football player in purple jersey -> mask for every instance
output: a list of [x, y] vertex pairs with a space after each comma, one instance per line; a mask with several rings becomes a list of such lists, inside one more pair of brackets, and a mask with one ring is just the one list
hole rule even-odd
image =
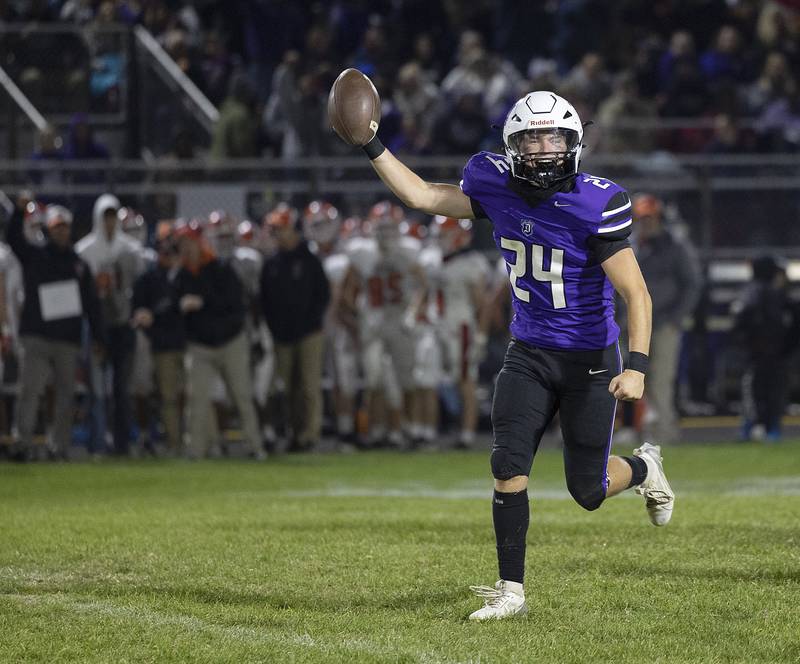
[[[523, 585], [526, 537], [529, 521], [528, 478], [541, 435], [556, 412], [560, 411], [567, 485], [575, 501], [587, 510], [597, 509], [605, 499], [632, 487], [644, 497], [651, 522], [660, 527], [670, 520], [675, 497], [664, 475], [659, 447], [646, 442], [629, 457], [609, 455], [617, 400], [638, 400], [643, 394], [651, 331], [651, 299], [630, 245], [631, 203], [626, 190], [609, 180], [579, 171], [584, 126], [572, 104], [547, 90], [528, 93], [511, 108], [503, 127], [504, 155], [481, 151], [466, 164], [460, 185], [425, 182], [384, 148], [376, 137], [363, 147], [378, 175], [406, 205], [425, 212], [459, 218], [487, 218], [493, 223], [495, 240], [507, 264], [513, 302], [512, 337], [497, 381], [492, 410], [494, 435], [491, 463], [495, 484], [493, 510], [500, 578], [494, 587], [472, 586], [473, 591], [484, 599], [484, 606], [470, 615], [473, 620], [499, 619], [527, 613]], [[620, 332], [614, 321], [614, 289], [620, 293], [628, 306], [629, 359], [624, 367], [617, 341]]]

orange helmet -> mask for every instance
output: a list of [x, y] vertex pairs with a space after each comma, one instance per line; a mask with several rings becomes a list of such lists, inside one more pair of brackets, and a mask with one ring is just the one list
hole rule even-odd
[[429, 233], [428, 227], [421, 223], [416, 221], [403, 221], [400, 225], [400, 229], [402, 234], [416, 239], [422, 241], [426, 239]]
[[663, 208], [662, 200], [652, 194], [646, 193], [639, 193], [634, 196], [632, 202], [632, 209], [634, 216], [638, 217], [653, 216], [661, 216]]
[[280, 204], [265, 216], [265, 224], [271, 228], [283, 228], [291, 226], [296, 226], [298, 218], [298, 213], [296, 209], [284, 202]]
[[237, 233], [240, 244], [249, 246], [256, 241], [257, 229], [255, 225], [250, 220], [244, 220], [237, 225]]
[[198, 219], [194, 218], [189, 220], [183, 219], [178, 219], [175, 224], [173, 232], [176, 239], [187, 238], [199, 240], [203, 237], [203, 227], [201, 223]]
[[235, 234], [236, 223], [236, 219], [225, 210], [214, 210], [209, 215], [207, 224], [209, 229], [209, 233], [211, 237], [222, 236], [231, 236]]
[[460, 219], [439, 215], [435, 215], [432, 226], [432, 234], [437, 239], [440, 246], [446, 256], [469, 246], [472, 239], [472, 222], [468, 219]]
[[385, 246], [389, 246], [397, 241], [401, 234], [400, 225], [403, 220], [403, 210], [398, 206], [393, 205], [388, 201], [382, 201], [372, 206], [368, 214], [367, 221], [367, 225], [370, 232], [373, 233], [378, 243]]
[[396, 223], [402, 221], [404, 214], [401, 206], [393, 205], [390, 201], [384, 200], [375, 204], [370, 208], [367, 219], [372, 222], [377, 222], [383, 220], [390, 220]]
[[340, 215], [337, 209], [330, 203], [319, 200], [313, 200], [306, 208], [303, 214], [303, 229], [306, 237], [320, 244], [329, 244], [337, 238], [341, 224]]

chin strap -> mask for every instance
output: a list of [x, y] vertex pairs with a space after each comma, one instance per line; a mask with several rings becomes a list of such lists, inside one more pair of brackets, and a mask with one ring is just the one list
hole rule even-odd
[[527, 203], [533, 207], [557, 193], [569, 192], [574, 188], [575, 180], [578, 174], [571, 174], [561, 178], [549, 187], [545, 188], [537, 187], [525, 180], [511, 176], [507, 185], [510, 190], [524, 199]]

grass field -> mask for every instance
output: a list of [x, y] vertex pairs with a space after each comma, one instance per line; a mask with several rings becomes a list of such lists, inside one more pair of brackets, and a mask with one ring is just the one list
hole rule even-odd
[[778, 445], [724, 445], [668, 448], [664, 464], [678, 496], [673, 523], [660, 530], [649, 525], [641, 498], [629, 492], [591, 513], [582, 512], [566, 495], [559, 453], [543, 450], [535, 464], [527, 567], [528, 619], [475, 625], [463, 618], [479, 605], [467, 585], [494, 583], [496, 573], [486, 453], [465, 453], [282, 457], [260, 465], [242, 462], [142, 462], [57, 465], [0, 466], [0, 662], [800, 662], [800, 443]]

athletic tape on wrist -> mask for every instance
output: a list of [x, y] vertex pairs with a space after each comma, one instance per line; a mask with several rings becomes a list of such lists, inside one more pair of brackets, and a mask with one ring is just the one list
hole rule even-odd
[[646, 374], [649, 363], [649, 356], [643, 353], [633, 351], [629, 353], [627, 369], [634, 370]]
[[385, 148], [377, 136], [376, 134], [369, 142], [361, 147], [370, 160], [374, 160], [384, 152]]

